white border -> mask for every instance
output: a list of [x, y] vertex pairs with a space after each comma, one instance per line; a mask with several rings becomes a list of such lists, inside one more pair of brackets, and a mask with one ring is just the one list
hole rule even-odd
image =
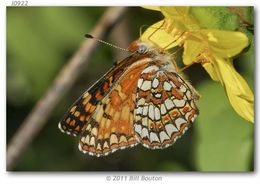
[[[1, 108], [0, 112], [1, 124], [1, 135], [0, 144], [1, 148], [0, 163], [1, 161], [0, 185], [27, 185], [25, 186], [35, 185], [39, 186], [48, 184], [55, 185], [70, 185], [74, 186], [79, 185], [105, 184], [122, 185], [120, 184], [128, 185], [132, 184], [153, 185], [169, 184], [176, 185], [198, 185], [205, 186], [235, 185], [256, 185], [260, 183], [259, 172], [259, 162], [257, 158], [259, 154], [259, 144], [257, 137], [259, 130], [257, 119], [256, 120], [255, 129], [258, 131], [255, 131], [255, 173], [173, 173], [159, 173], [155, 172], [145, 173], [126, 173], [122, 172], [118, 173], [114, 172], [102, 173], [83, 173], [71, 173], [67, 172], [61, 173], [50, 172], [42, 173], [12, 173], [6, 172], [6, 165], [5, 161], [6, 153], [6, 140], [4, 140], [6, 136], [6, 56], [6, 6], [10, 6], [12, 1], [9, 0], [1, 3], [1, 49], [0, 86], [0, 102]], [[219, 0], [213, 3], [210, 1], [205, 2], [194, 0], [183, 0], [179, 1], [175, 0], [132, 0], [128, 1], [120, 0], [100, 0], [94, 1], [70, 0], [28, 0], [30, 6], [109, 6], [115, 6], [158, 5], [177, 5], [210, 6], [219, 6], [223, 5], [228, 6], [255, 6], [255, 12], [259, 11], [258, 10], [259, 1], [255, 0]], [[163, 182], [131, 182], [117, 181], [119, 182], [106, 181], [106, 176], [121, 175], [129, 175], [127, 174], [146, 175], [159, 175], [163, 177]], [[256, 65], [255, 94], [258, 93], [257, 87], [258, 89], [259, 75], [256, 73], [259, 72], [259, 65], [257, 65], [258, 57], [257, 55], [258, 51], [257, 49], [258, 37], [256, 37], [256, 47], [255, 52], [256, 58]], [[255, 32], [257, 35], [259, 21], [257, 12], [255, 15]], [[256, 106], [256, 116], [260, 113]], [[256, 105], [258, 105], [258, 99], [256, 99]]]
[[[227, 0], [210, 1], [206, 1], [200, 0], [202, 1], [194, 0], [178, 0], [180, 1], [174, 0], [131, 0], [127, 1], [121, 0], [98, 0], [94, 1], [74, 0], [28, 0], [28, 5], [31, 6], [112, 6], [110, 5], [117, 6], [145, 6], [143, 5], [150, 6], [155, 5], [168, 6], [172, 5], [183, 6], [220, 6], [254, 6], [258, 4], [256, 0], [231, 0], [225, 1]], [[6, 6], [10, 6], [12, 1], [13, 0], [6, 0], [5, 3]]]

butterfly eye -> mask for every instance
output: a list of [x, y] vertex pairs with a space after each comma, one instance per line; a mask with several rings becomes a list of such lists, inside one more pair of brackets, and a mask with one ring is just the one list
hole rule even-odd
[[138, 53], [141, 54], [145, 53], [147, 51], [147, 47], [145, 45], [141, 45], [137, 50]]

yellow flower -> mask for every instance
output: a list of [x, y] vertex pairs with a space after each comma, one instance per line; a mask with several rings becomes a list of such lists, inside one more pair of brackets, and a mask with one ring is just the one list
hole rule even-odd
[[254, 121], [254, 95], [246, 82], [243, 78], [234, 68], [232, 59], [242, 51], [249, 43], [247, 36], [241, 32], [237, 32], [211, 29], [203, 29], [199, 24], [189, 13], [189, 7], [146, 7], [146, 8], [159, 11], [165, 16], [164, 20], [158, 22], [148, 28], [142, 35], [140, 39], [158, 47], [162, 48], [166, 50], [178, 46], [183, 46], [184, 49], [183, 54], [183, 63], [186, 65], [190, 65], [194, 63], [201, 63], [212, 79], [221, 83], [225, 90], [231, 104], [235, 111], [243, 118], [253, 123]]

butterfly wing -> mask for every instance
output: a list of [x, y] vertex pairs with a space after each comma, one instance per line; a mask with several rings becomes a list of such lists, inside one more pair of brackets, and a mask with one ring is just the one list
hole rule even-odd
[[174, 72], [170, 72], [159, 66], [154, 65], [147, 68], [142, 72], [139, 80], [138, 80], [136, 96], [136, 107], [134, 111], [134, 129], [139, 140], [145, 147], [153, 149], [165, 148], [172, 144], [183, 134], [198, 115], [198, 111], [195, 102], [198, 96], [190, 84], [182, 79], [180, 75]]
[[60, 130], [65, 133], [76, 136], [81, 135], [79, 143], [79, 150], [90, 155], [100, 156], [104, 156], [123, 148], [131, 147], [139, 143], [148, 148], [154, 149], [161, 148], [165, 148], [174, 143], [187, 129], [195, 119], [199, 113], [195, 102], [199, 97], [194, 88], [177, 73], [177, 67], [173, 65], [170, 57], [156, 49], [151, 49], [143, 51], [138, 49], [146, 45], [142, 42], [129, 46], [134, 46], [135, 53], [124, 60], [118, 63], [106, 74], [91, 87], [72, 105], [59, 124]]
[[114, 85], [120, 78], [129, 65], [133, 64], [136, 60], [136, 57], [132, 55], [120, 62], [114, 66], [90, 88], [73, 104], [65, 114], [61, 120], [58, 126], [61, 131], [66, 134], [75, 136], [80, 135], [82, 131], [87, 122], [96, 109], [98, 104], [106, 95], [110, 93]]
[[139, 143], [138, 142], [135, 137], [134, 126], [133, 128], [134, 118], [134, 114], [133, 114], [135, 107], [136, 93], [137, 83], [141, 73], [147, 65], [147, 61], [143, 60], [135, 63], [135, 65], [127, 69], [123, 76], [120, 79], [114, 86], [111, 91], [106, 97], [101, 100], [97, 106], [95, 111], [87, 123], [79, 143], [79, 148], [83, 153], [87, 153], [91, 155], [100, 156], [107, 155], [119, 149], [123, 149], [127, 147], [131, 147]]
[[142, 55], [138, 54], [133, 54], [124, 60], [118, 63], [106, 74], [84, 93], [71, 107], [67, 112], [59, 124], [59, 128], [63, 132], [73, 136], [82, 135], [79, 144], [79, 150], [87, 154], [98, 156], [106, 155], [117, 150], [136, 145], [137, 143], [134, 133], [133, 126], [133, 113], [135, 106], [135, 93], [137, 86], [137, 82], [140, 77], [141, 72], [154, 60], [147, 54]]

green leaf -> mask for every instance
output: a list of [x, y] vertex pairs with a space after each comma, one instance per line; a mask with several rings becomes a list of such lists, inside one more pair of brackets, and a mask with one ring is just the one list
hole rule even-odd
[[194, 127], [196, 137], [194, 143], [195, 162], [196, 166], [199, 171], [249, 171], [252, 169], [250, 166], [253, 159], [253, 139], [254, 126], [237, 115], [230, 105], [221, 85], [213, 82], [205, 82], [197, 89], [203, 96], [199, 102], [200, 114], [197, 120], [196, 128]]
[[163, 171], [178, 171], [178, 172], [182, 171], [186, 171], [188, 170], [187, 167], [186, 167], [182, 164], [178, 162], [166, 161], [161, 163], [160, 162], [158, 169], [158, 170]]
[[199, 21], [200, 25], [204, 28], [217, 29], [229, 30], [233, 31], [237, 29], [239, 26], [239, 16], [229, 11], [229, 9], [225, 7], [191, 7], [191, 9], [190, 11], [192, 16]]
[[[73, 8], [63, 7], [22, 7], [18, 8], [14, 7], [7, 7], [7, 53], [8, 59], [7, 68], [8, 100], [15, 104], [23, 105], [27, 100], [36, 101], [46, 90], [58, 72], [62, 64], [66, 63], [74, 50], [78, 47], [80, 42], [84, 39], [84, 34], [89, 28], [93, 18], [90, 16], [85, 18], [83, 13], [90, 9], [74, 7]], [[92, 15], [92, 9], [88, 14]]]
[[253, 26], [254, 22], [254, 18], [253, 15], [254, 11], [254, 7], [243, 7], [237, 6], [239, 7], [229, 7], [229, 10], [234, 13], [238, 15], [240, 18], [240, 22], [245, 23], [252, 24]]

